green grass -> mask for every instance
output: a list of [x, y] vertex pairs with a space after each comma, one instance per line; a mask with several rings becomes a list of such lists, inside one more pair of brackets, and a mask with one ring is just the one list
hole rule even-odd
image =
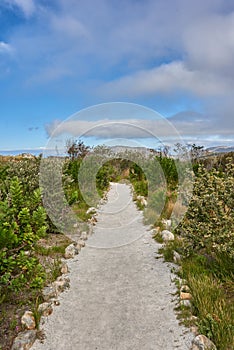
[[[159, 249], [159, 251], [162, 255], [163, 254], [165, 261], [169, 262], [173, 262], [174, 260], [174, 251], [175, 251], [180, 254], [182, 253], [183, 249], [183, 240], [177, 237], [176, 236], [174, 241], [170, 241], [163, 245], [163, 247]], [[157, 233], [154, 237], [155, 240], [160, 243], [163, 243], [163, 240], [160, 233]]]
[[61, 262], [60, 257], [49, 262], [46, 267], [47, 271], [47, 284], [49, 284], [57, 279], [61, 274]]
[[35, 249], [34, 247], [36, 253], [43, 256], [53, 256], [59, 254], [64, 254], [66, 246], [67, 245], [58, 246], [46, 247], [39, 245], [35, 245]]
[[[234, 308], [233, 304], [234, 296], [234, 286], [231, 278], [230, 265], [229, 266], [229, 270], [227, 270], [227, 262], [231, 263], [228, 258], [219, 256], [219, 259], [215, 259], [201, 254], [193, 254], [195, 255], [183, 259], [181, 264], [182, 268], [179, 273], [180, 277], [186, 280], [192, 295], [192, 314], [198, 317], [197, 325], [200, 333], [205, 335], [214, 342], [218, 350], [231, 350], [234, 338]], [[219, 274], [216, 271], [220, 269]]]
[[193, 310], [195, 315], [199, 317], [198, 325], [199, 331], [203, 334], [207, 335], [216, 345], [219, 350], [225, 350], [230, 349], [233, 343], [234, 327], [234, 309], [233, 304], [229, 303], [227, 299], [221, 284], [214, 278], [205, 274], [202, 274], [198, 276], [194, 276], [193, 274], [189, 274], [187, 277], [188, 284], [190, 288], [193, 298]]
[[153, 238], [157, 241], [157, 242], [162, 244], [163, 242], [163, 241], [162, 237], [160, 233], [156, 233]]
[[91, 219], [92, 214], [88, 214], [86, 213], [89, 207], [86, 203], [82, 202], [74, 204], [72, 208], [73, 208], [74, 213], [77, 215], [79, 221], [80, 220], [86, 222], [90, 217]]
[[[179, 277], [186, 281], [192, 295], [192, 308], [181, 305], [177, 306], [178, 316], [187, 327], [195, 324], [191, 317], [193, 315], [197, 317], [196, 325], [200, 333], [205, 335], [214, 342], [218, 350], [231, 350], [234, 339], [234, 295], [233, 272], [232, 270], [233, 262], [227, 254], [219, 254], [216, 256], [210, 256], [202, 252], [199, 254], [193, 254], [186, 258], [186, 246], [181, 238], [175, 237], [175, 241], [167, 242], [159, 251], [164, 257], [164, 261], [173, 262], [173, 252], [176, 251], [182, 255], [181, 267], [178, 271]], [[160, 232], [153, 237], [159, 242], [162, 243]]]

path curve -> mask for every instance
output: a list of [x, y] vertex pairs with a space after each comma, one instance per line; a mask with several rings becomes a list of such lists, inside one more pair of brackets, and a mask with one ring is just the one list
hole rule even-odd
[[175, 349], [186, 350], [190, 348], [193, 335], [183, 327], [179, 325], [174, 311], [175, 303], [173, 294], [176, 290], [172, 280], [172, 275], [169, 266], [160, 259], [155, 259], [159, 245], [151, 238], [152, 232], [142, 222], [142, 213], [137, 210], [132, 200], [130, 186], [112, 183], [107, 203], [101, 206], [97, 224], [94, 229], [94, 234], [88, 239], [86, 247], [82, 249], [76, 258], [68, 261], [70, 272], [71, 288], [60, 295], [60, 306], [56, 307], [43, 326], [46, 338], [43, 344], [37, 340], [32, 347], [33, 350], [150, 350], [171, 350]]

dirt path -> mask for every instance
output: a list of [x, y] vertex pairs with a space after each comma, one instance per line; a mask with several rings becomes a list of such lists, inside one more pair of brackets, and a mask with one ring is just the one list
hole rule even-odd
[[60, 295], [61, 305], [55, 308], [53, 313], [48, 319], [44, 326], [46, 338], [43, 345], [38, 340], [31, 349], [36, 350], [128, 350], [170, 350], [174, 349], [189, 350], [193, 336], [178, 324], [175, 313], [173, 309], [175, 305], [172, 294], [175, 290], [170, 269], [161, 259], [155, 259], [156, 253], [159, 246], [152, 238], [148, 227], [144, 226], [142, 222], [142, 213], [138, 211], [132, 201], [130, 188], [122, 184], [112, 184], [107, 203], [102, 206], [98, 215], [98, 222], [94, 230], [94, 234], [88, 239], [86, 246], [75, 259], [69, 261], [71, 286], [69, 290]]

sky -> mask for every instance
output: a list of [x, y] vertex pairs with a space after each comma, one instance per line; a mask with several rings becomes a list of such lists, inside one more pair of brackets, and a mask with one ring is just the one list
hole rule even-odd
[[[173, 125], [186, 142], [207, 146], [234, 145], [234, 4], [232, 0], [132, 0], [0, 0], [0, 150], [43, 149], [53, 135], [57, 134], [56, 129], [61, 121], [66, 130], [69, 117], [84, 109], [88, 109], [92, 106], [119, 102], [126, 103], [126, 114], [118, 118], [149, 130], [158, 130], [159, 126], [143, 113], [134, 116], [129, 112], [128, 104], [137, 104], [156, 111]], [[141, 132], [137, 133], [129, 128], [124, 130], [116, 127], [105, 128], [106, 133], [92, 132], [90, 142], [94, 136], [96, 143], [115, 137], [135, 138], [139, 141], [147, 138]], [[83, 113], [76, 115], [76, 127], [83, 131], [95, 125], [95, 108], [93, 114]], [[116, 122], [116, 115], [98, 116], [101, 123], [111, 120]]]

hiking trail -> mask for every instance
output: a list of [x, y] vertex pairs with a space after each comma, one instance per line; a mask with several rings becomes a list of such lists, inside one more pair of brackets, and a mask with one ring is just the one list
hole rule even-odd
[[185, 327], [179, 325], [174, 309], [176, 287], [172, 281], [174, 277], [170, 266], [161, 259], [155, 259], [158, 249], [161, 245], [152, 238], [152, 232], [149, 227], [143, 224], [143, 213], [138, 210], [132, 199], [131, 188], [127, 184], [111, 183], [111, 187], [107, 197], [107, 202], [99, 207], [96, 224], [93, 234], [86, 240], [86, 245], [74, 259], [68, 260], [70, 284], [70, 289], [59, 295], [60, 305], [55, 308], [42, 327], [45, 333], [44, 344], [37, 340], [31, 349], [36, 350], [160, 350], [189, 350], [193, 336]]

